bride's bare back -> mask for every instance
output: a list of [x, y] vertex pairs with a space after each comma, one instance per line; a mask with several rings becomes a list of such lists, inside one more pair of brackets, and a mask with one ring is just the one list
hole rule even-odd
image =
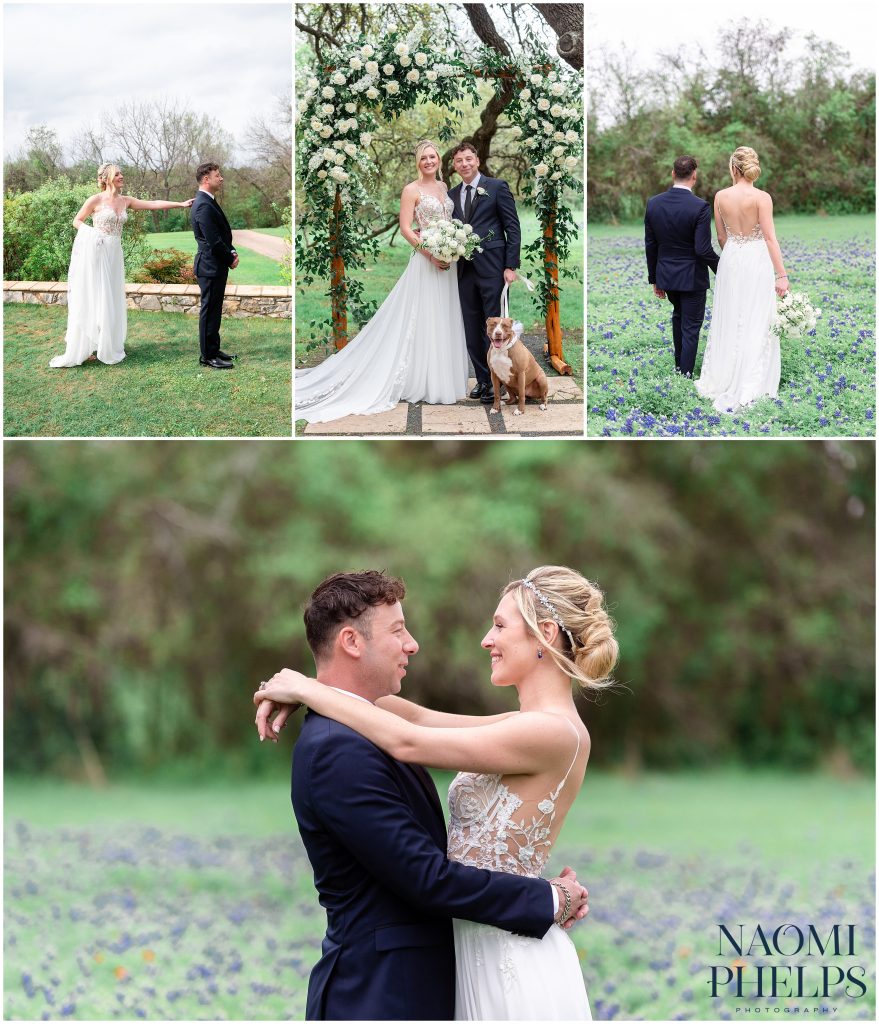
[[771, 221], [771, 201], [767, 193], [752, 187], [743, 187], [733, 186], [717, 192], [715, 199], [715, 209], [719, 212], [728, 233], [745, 237], [751, 235], [759, 225], [763, 229], [767, 213]]

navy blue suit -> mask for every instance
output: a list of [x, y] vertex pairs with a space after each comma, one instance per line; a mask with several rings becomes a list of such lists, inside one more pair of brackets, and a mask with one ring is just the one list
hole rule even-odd
[[309, 711], [293, 754], [292, 803], [328, 924], [321, 957], [310, 975], [306, 1013], [307, 1020], [450, 1020], [454, 1018], [455, 968], [452, 917], [487, 923], [533, 937], [542, 937], [552, 924], [553, 901], [549, 882], [463, 866], [446, 858], [446, 829], [439, 797], [427, 772], [422, 767], [402, 764], [344, 725]]
[[645, 216], [645, 245], [649, 282], [665, 292], [673, 306], [672, 327], [676, 367], [684, 374], [693, 373], [697, 351], [699, 334], [704, 320], [706, 295], [709, 284], [709, 268], [716, 272], [719, 258], [711, 243], [711, 210], [707, 203], [687, 189], [674, 187], [648, 200]]
[[198, 191], [191, 209], [191, 221], [198, 248], [194, 262], [194, 270], [201, 292], [201, 303], [199, 317], [199, 336], [201, 356], [205, 360], [215, 358], [221, 349], [220, 328], [224, 295], [229, 270], [237, 254], [232, 245], [232, 230], [226, 217], [216, 200], [202, 191]]
[[491, 240], [480, 242], [484, 252], [475, 255], [472, 261], [458, 260], [458, 285], [468, 351], [478, 383], [491, 386], [491, 377], [487, 362], [489, 341], [485, 329], [486, 319], [500, 315], [500, 302], [504, 284], [503, 273], [506, 268], [515, 269], [520, 265], [521, 232], [514, 199], [506, 181], [481, 175], [477, 185], [485, 194], [473, 193], [469, 218], [465, 218], [463, 183], [448, 191], [454, 203], [453, 216], [471, 225], [476, 233], [483, 239], [493, 230]]

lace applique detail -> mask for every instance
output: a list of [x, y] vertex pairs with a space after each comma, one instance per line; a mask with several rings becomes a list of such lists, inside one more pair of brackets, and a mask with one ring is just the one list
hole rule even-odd
[[415, 208], [415, 218], [421, 230], [437, 220], [451, 220], [454, 207], [453, 201], [446, 195], [442, 201], [436, 197], [419, 189], [420, 199]]
[[500, 775], [479, 773], [459, 773], [449, 788], [450, 821], [448, 847], [448, 858], [471, 866], [539, 878], [548, 859], [552, 844], [551, 834], [557, 799], [569, 776], [579, 752], [579, 735], [577, 735], [577, 748], [568, 770], [556, 789], [534, 807], [529, 820], [514, 820], [514, 815], [523, 805], [522, 799], [508, 789]]
[[756, 241], [765, 241], [759, 221], [753, 228], [749, 234], [745, 235], [737, 234], [731, 231], [722, 215], [721, 219], [727, 232], [728, 239], [740, 245]]
[[95, 211], [92, 217], [93, 228], [102, 234], [121, 237], [128, 214], [126, 209], [119, 214], [111, 207], [105, 206]]

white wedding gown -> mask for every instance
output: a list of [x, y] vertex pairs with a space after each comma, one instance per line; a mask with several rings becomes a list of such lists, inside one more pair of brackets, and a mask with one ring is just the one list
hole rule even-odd
[[124, 346], [127, 329], [127, 315], [121, 237], [128, 211], [118, 214], [111, 208], [106, 206], [97, 210], [92, 217], [93, 227], [83, 223], [74, 239], [68, 276], [68, 324], [65, 339], [66, 349], [63, 355], [51, 359], [50, 367], [70, 367], [82, 364], [94, 353], [102, 363], [112, 364], [120, 362], [125, 358]]
[[712, 401], [718, 412], [734, 411], [764, 396], [777, 397], [780, 374], [780, 340], [770, 329], [776, 318], [775, 282], [772, 262], [759, 224], [747, 235], [731, 234], [724, 220], [728, 236], [717, 269], [708, 344], [696, 389], [701, 396]]
[[[295, 418], [318, 424], [352, 414], [366, 415], [391, 410], [401, 401], [451, 405], [465, 396], [469, 366], [455, 267], [442, 272], [421, 254], [414, 251], [404, 272], [375, 315], [345, 347], [314, 368], [295, 372]], [[444, 203], [423, 191], [414, 214], [421, 229], [437, 219], [451, 219], [453, 204], [447, 197]]]
[[[577, 952], [567, 932], [555, 924], [541, 940], [522, 936], [483, 924], [455, 919], [454, 926], [456, 964], [456, 1020], [592, 1020], [591, 1013]], [[552, 846], [551, 833], [556, 801], [576, 761], [577, 753], [559, 787], [539, 801], [524, 802], [507, 788], [498, 775], [459, 773], [449, 788], [450, 820], [448, 858], [484, 869], [540, 877]]]

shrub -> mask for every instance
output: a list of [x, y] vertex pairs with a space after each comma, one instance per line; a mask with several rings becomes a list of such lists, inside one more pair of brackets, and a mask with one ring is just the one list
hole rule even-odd
[[160, 250], [152, 250], [150, 255], [143, 263], [142, 268], [132, 275], [133, 280], [139, 283], [190, 283], [195, 280], [192, 264], [192, 257], [188, 254], [174, 248]]

